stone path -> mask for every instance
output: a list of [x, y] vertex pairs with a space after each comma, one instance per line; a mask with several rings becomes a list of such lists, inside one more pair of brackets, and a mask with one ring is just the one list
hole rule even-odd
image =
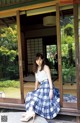
[[[22, 116], [22, 114], [25, 112], [1, 112], [0, 115], [0, 123], [33, 123], [33, 120], [31, 120], [27, 122], [21, 122], [20, 120]], [[36, 116], [34, 123], [77, 123], [75, 121], [71, 119], [72, 120], [68, 121], [69, 117], [68, 119], [63, 117], [63, 119], [62, 121], [60, 117], [53, 120], [47, 120], [39, 116]], [[67, 119], [67, 120], [66, 121], [66, 119]]]
[[[20, 120], [22, 116], [22, 112], [8, 112], [6, 113], [0, 113], [0, 123], [33, 123], [33, 120], [31, 120], [27, 122], [21, 122]], [[39, 116], [36, 116], [35, 121], [34, 123], [49, 123], [46, 121], [47, 120]]]

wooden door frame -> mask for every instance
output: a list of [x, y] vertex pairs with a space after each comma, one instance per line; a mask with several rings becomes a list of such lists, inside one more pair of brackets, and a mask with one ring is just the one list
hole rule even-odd
[[74, 4], [73, 7], [74, 21], [74, 30], [75, 42], [76, 56], [76, 75], [77, 89], [77, 107], [80, 111], [80, 75], [79, 77], [80, 72], [79, 69], [80, 71], [79, 64], [79, 56], [80, 58], [79, 53], [79, 42], [78, 29], [78, 4]]
[[58, 57], [58, 74], [60, 89], [59, 87], [60, 91], [60, 99], [61, 107], [63, 107], [63, 93], [62, 80], [62, 70], [61, 57], [61, 35], [60, 31], [61, 33], [60, 28], [60, 8], [59, 4], [56, 4], [56, 21], [57, 35], [57, 43]]
[[78, 30], [78, 5], [77, 4], [73, 4], [73, 9], [74, 23], [74, 33], [75, 47], [75, 58], [76, 72], [76, 80], [77, 92], [76, 90], [77, 98], [77, 103], [65, 103], [64, 101], [63, 106], [63, 107], [70, 108], [68, 107], [73, 108], [74, 108], [78, 110], [79, 109], [80, 111], [80, 87], [79, 80], [80, 82], [79, 77], [79, 43]]
[[75, 60], [76, 64], [76, 74], [77, 88], [77, 93], [76, 91], [77, 95], [77, 104], [75, 103], [74, 102], [72, 106], [72, 103], [63, 102], [63, 94], [62, 79], [62, 72], [61, 57], [61, 38], [60, 34], [61, 36], [60, 31], [60, 22], [59, 24], [60, 20], [60, 16], [59, 11], [60, 13], [59, 6], [58, 4], [56, 7], [56, 12], [57, 22], [56, 20], [57, 26], [57, 36], [58, 50], [58, 57], [59, 55], [58, 61], [59, 65], [58, 63], [59, 71], [59, 77], [60, 89], [60, 93], [61, 97], [60, 95], [61, 102], [61, 106], [65, 108], [70, 108], [68, 107], [73, 108], [80, 109], [80, 94], [79, 96], [80, 91], [79, 76], [79, 44], [78, 29], [78, 5], [76, 4], [73, 5], [73, 9], [74, 23], [74, 29], [75, 43], [75, 52], [76, 58], [75, 56], [76, 62]]

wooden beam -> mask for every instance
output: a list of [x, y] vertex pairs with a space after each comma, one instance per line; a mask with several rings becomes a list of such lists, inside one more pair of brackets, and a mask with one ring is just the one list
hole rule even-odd
[[77, 109], [77, 103], [76, 103], [72, 102], [74, 103], [70, 102], [72, 103], [68, 102], [63, 102], [63, 107], [66, 108], [73, 108]]
[[[4, 102], [0, 102], [0, 108], [8, 109], [19, 110], [23, 110], [24, 112], [25, 108], [25, 104], [13, 103], [9, 103], [9, 100], [7, 104], [7, 102], [2, 103]], [[11, 101], [11, 100], [10, 99], [10, 101]]]
[[18, 36], [18, 50], [19, 56], [18, 54], [19, 60], [19, 68], [20, 82], [20, 86], [21, 92], [20, 90], [21, 94], [21, 102], [24, 103], [24, 89], [23, 76], [23, 71], [22, 58], [22, 51], [21, 38], [21, 34], [20, 21], [20, 12], [18, 10], [16, 13], [17, 22], [17, 26]]
[[20, 7], [12, 9], [0, 11], [0, 18], [4, 17], [15, 16], [16, 15], [16, 11], [18, 11], [19, 9], [19, 11], [32, 10], [33, 9], [45, 7], [54, 5], [59, 1], [56, 0], [55, 1], [47, 2], [36, 4], [33, 5]]
[[13, 9], [11, 10], [0, 11], [0, 18], [9, 17], [16, 16], [16, 10]]
[[21, 103], [21, 100], [20, 99], [10, 98], [0, 98], [0, 103], [7, 103], [5, 104], [9, 103], [13, 103], [16, 104], [14, 103], [19, 104]]
[[[55, 1], [46, 2], [42, 3], [38, 3], [38, 4], [31, 5], [20, 7], [15, 8], [6, 10], [0, 11], [0, 18], [12, 16], [16, 16], [16, 11], [19, 11], [17, 10], [22, 11], [23, 11], [35, 9], [40, 8], [52, 6], [56, 5], [58, 2], [60, 6], [66, 6], [66, 4], [61, 4], [59, 0], [55, 0]], [[71, 5], [70, 3], [69, 5]]]

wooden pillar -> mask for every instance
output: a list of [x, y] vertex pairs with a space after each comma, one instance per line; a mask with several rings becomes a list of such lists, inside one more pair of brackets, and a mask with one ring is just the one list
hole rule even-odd
[[59, 77], [60, 89], [59, 87], [60, 91], [60, 98], [61, 106], [63, 106], [63, 95], [62, 82], [62, 71], [61, 58], [61, 37], [60, 24], [60, 10], [58, 2], [56, 5], [56, 21], [57, 35], [57, 42], [58, 56], [58, 69]]
[[74, 34], [75, 38], [75, 42], [76, 54], [76, 75], [77, 89], [77, 108], [80, 109], [80, 80], [79, 75], [80, 77], [79, 73], [80, 75], [79, 64], [79, 56], [80, 58], [79, 53], [79, 42], [78, 29], [78, 5], [76, 4], [74, 4], [73, 13], [74, 11], [74, 32], [75, 36]]
[[23, 71], [22, 58], [22, 52], [21, 39], [21, 35], [20, 22], [20, 14], [18, 10], [16, 13], [17, 22], [17, 26], [18, 36], [18, 51], [19, 55], [18, 53], [19, 61], [19, 71], [20, 83], [21, 97], [21, 103], [24, 103], [24, 91], [23, 78]]

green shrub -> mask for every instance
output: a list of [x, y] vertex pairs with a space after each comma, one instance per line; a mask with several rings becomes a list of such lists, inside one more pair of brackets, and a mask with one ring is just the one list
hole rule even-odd
[[7, 87], [5, 88], [10, 87], [19, 88], [20, 86], [20, 81], [10, 80], [3, 80], [5, 81], [0, 81], [0, 87]]

